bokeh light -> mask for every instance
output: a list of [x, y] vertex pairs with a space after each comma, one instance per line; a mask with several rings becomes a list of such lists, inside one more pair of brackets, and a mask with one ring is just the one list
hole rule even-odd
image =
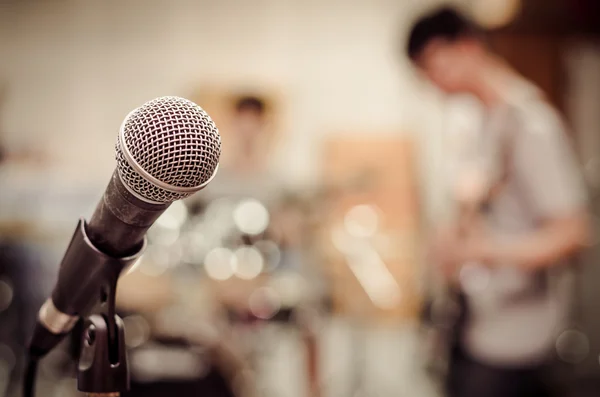
[[211, 250], [206, 256], [204, 263], [205, 270], [208, 276], [216, 280], [226, 280], [230, 278], [234, 275], [236, 267], [236, 258], [233, 252], [229, 249], [220, 247]]
[[247, 199], [240, 202], [235, 209], [233, 215], [234, 220], [237, 227], [242, 233], [250, 235], [257, 235], [263, 233], [268, 226], [270, 217], [267, 208], [257, 200], [253, 199]]
[[355, 237], [371, 237], [377, 232], [379, 225], [379, 217], [377, 208], [371, 205], [359, 205], [350, 209], [346, 214], [344, 220], [344, 224], [346, 229], [349, 234]]
[[140, 271], [145, 274], [153, 276], [158, 276], [164, 274], [170, 270], [171, 270], [180, 264], [182, 259], [182, 246], [175, 244], [170, 247], [164, 247], [160, 245], [149, 245], [136, 267]]
[[475, 20], [480, 24], [486, 28], [491, 29], [499, 28], [508, 24], [517, 16], [521, 9], [521, 0], [477, 0], [472, 2], [472, 13]]
[[468, 294], [475, 294], [480, 293], [488, 287], [491, 280], [491, 274], [489, 269], [482, 265], [470, 262], [472, 263], [467, 263], [462, 266], [459, 273], [459, 279], [463, 289]]
[[264, 265], [264, 260], [262, 255], [259, 250], [254, 247], [248, 246], [242, 246], [235, 251], [235, 265], [234, 272], [237, 277], [248, 280], [255, 278], [262, 272]]
[[262, 287], [253, 292], [249, 299], [249, 307], [252, 313], [258, 318], [268, 320], [277, 314], [281, 307], [281, 299], [278, 293], [274, 289], [267, 287]]
[[185, 204], [181, 201], [174, 201], [167, 209], [157, 220], [155, 224], [158, 227], [169, 229], [180, 229], [188, 218], [188, 210]]
[[288, 272], [274, 277], [271, 283], [273, 290], [277, 292], [281, 300], [282, 305], [285, 306], [292, 307], [302, 302], [307, 295], [307, 281], [300, 274], [292, 272]]
[[142, 345], [148, 341], [150, 336], [150, 326], [147, 320], [143, 316], [139, 315], [131, 315], [124, 318], [123, 319], [125, 330], [125, 342], [128, 348], [136, 348]]
[[14, 290], [10, 283], [6, 280], [0, 279], [0, 312], [2, 312], [9, 308], [12, 303], [14, 294]]
[[556, 350], [558, 357], [566, 363], [575, 364], [582, 362], [590, 354], [590, 343], [588, 337], [581, 331], [574, 329], [569, 329], [562, 332], [557, 339], [556, 344]]

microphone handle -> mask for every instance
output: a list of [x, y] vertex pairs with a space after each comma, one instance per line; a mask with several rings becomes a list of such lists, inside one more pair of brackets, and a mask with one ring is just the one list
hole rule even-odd
[[115, 170], [104, 194], [87, 225], [86, 232], [93, 245], [103, 253], [117, 258], [132, 255], [138, 252], [143, 245], [145, 235], [147, 231], [162, 213], [169, 207], [170, 203], [160, 204], [154, 204], [148, 203], [136, 197], [125, 188], [116, 170]]
[[117, 171], [115, 171], [102, 198], [89, 222], [81, 220], [61, 262], [58, 279], [49, 301], [42, 307], [41, 316], [47, 328], [57, 334], [70, 330], [78, 317], [87, 315], [102, 295], [102, 290], [117, 278], [123, 267], [138, 259], [141, 255], [145, 244], [145, 234], [159, 216], [168, 208], [169, 204], [156, 205], [147, 203], [133, 196], [122, 184]]
[[86, 316], [101, 297], [106, 283], [117, 277], [123, 267], [138, 259], [145, 244], [145, 234], [160, 215], [168, 208], [169, 204], [150, 204], [137, 198], [124, 187], [116, 169], [106, 190], [88, 224], [81, 219], [61, 263], [57, 282], [50, 298], [42, 306], [29, 348], [30, 353], [37, 357], [43, 356], [61, 341], [75, 324], [79, 317]]

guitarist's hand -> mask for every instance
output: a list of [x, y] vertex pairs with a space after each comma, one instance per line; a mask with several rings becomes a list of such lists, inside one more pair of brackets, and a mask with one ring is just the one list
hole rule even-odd
[[433, 239], [431, 249], [432, 261], [437, 264], [441, 272], [447, 280], [453, 283], [457, 282], [460, 269], [464, 264], [471, 262], [476, 262], [482, 264], [489, 264], [490, 254], [492, 246], [492, 239], [482, 226], [472, 223], [467, 233], [465, 233], [465, 229], [455, 225], [446, 226], [438, 230]]

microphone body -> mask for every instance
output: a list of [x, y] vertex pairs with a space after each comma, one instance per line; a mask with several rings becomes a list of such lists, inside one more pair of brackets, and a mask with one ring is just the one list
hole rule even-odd
[[147, 231], [163, 212], [169, 207], [171, 203], [153, 204], [145, 202], [132, 195], [124, 186], [115, 170], [102, 199], [97, 206], [88, 224], [87, 233], [91, 241], [98, 249], [107, 254], [119, 258], [123, 256], [132, 255], [139, 251], [143, 243]]
[[[186, 197], [206, 186], [217, 172], [220, 153], [220, 136], [212, 120], [198, 105], [184, 99], [175, 97], [163, 97], [149, 102], [128, 115], [122, 126], [117, 144], [117, 166], [103, 196], [88, 223], [81, 219], [60, 265], [58, 280], [50, 298], [42, 306], [29, 348], [30, 354], [35, 357], [42, 357], [60, 342], [74, 327], [79, 318], [89, 315], [96, 305], [107, 300], [110, 291], [114, 294], [118, 277], [123, 269], [139, 259], [145, 247], [145, 237], [148, 230], [173, 201]], [[171, 118], [182, 124], [165, 123], [165, 118]], [[156, 140], [163, 140], [162, 145], [155, 145]], [[153, 176], [147, 169], [160, 177]]]

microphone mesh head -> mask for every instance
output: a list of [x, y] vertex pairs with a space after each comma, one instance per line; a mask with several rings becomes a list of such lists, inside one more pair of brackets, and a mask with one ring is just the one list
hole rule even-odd
[[212, 177], [216, 171], [221, 151], [221, 141], [217, 127], [208, 114], [195, 103], [180, 97], [161, 97], [146, 103], [129, 114], [122, 124], [116, 147], [117, 168], [122, 181], [127, 188], [143, 200], [158, 203], [167, 203], [187, 197], [203, 187]]

